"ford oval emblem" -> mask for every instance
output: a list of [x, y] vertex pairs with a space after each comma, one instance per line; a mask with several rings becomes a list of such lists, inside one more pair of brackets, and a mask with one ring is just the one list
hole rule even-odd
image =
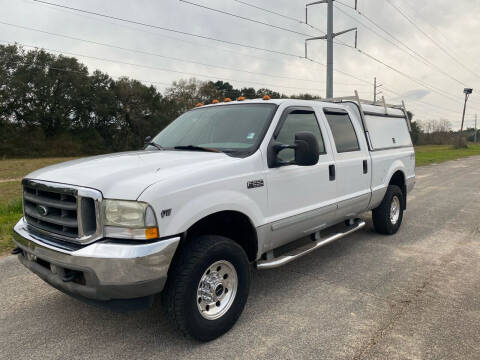
[[47, 216], [48, 214], [48, 208], [42, 205], [38, 205], [37, 204], [36, 209], [39, 215], [43, 216]]

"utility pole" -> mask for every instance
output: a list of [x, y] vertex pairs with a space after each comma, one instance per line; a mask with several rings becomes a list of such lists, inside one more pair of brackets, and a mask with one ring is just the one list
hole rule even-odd
[[333, 15], [334, 17], [333, 8], [333, 0], [327, 0], [328, 7], [327, 14], [327, 79], [327, 83], [326, 98], [333, 98], [333, 40], [334, 36], [333, 31], [333, 20], [334, 22]]
[[[334, 64], [333, 55], [333, 42], [334, 38], [338, 36], [346, 33], [352, 31], [356, 31], [355, 38], [355, 49], [357, 46], [357, 27], [353, 28], [336, 33], [333, 32], [334, 24], [333, 0], [321, 0], [306, 4], [306, 22], [308, 25], [308, 7], [314, 5], [327, 3], [327, 33], [325, 36], [310, 38], [305, 40], [305, 58], [307, 58], [307, 42], [314, 40], [327, 40], [327, 62], [326, 85], [326, 98], [333, 98], [333, 62]], [[357, 0], [355, 2], [355, 11], [357, 8]]]
[[475, 145], [477, 142], [477, 114], [475, 114], [475, 128], [474, 141]]
[[382, 84], [377, 85], [377, 79], [378, 78], [374, 77], [374, 105], [376, 105], [376, 100], [378, 95], [382, 94], [382, 91], [377, 91], [377, 89], [384, 85]]
[[473, 93], [473, 89], [469, 88], [466, 88], [464, 89], [465, 99], [463, 113], [462, 118], [461, 127], [459, 132], [458, 141], [459, 146], [461, 143], [461, 139], [463, 131], [464, 120], [465, 116], [467, 102], [469, 97], [469, 95]]

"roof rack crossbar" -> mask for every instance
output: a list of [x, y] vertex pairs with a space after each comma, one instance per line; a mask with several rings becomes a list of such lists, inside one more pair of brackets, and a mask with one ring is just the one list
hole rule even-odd
[[385, 108], [391, 108], [403, 110], [404, 108], [403, 104], [397, 105], [386, 103], [385, 99], [383, 96], [381, 101], [374, 102], [371, 100], [362, 99], [358, 97], [358, 92], [359, 91], [355, 90], [356, 95], [352, 96], [336, 97], [334, 98], [320, 99], [320, 101], [328, 102], [337, 103], [345, 101], [355, 101], [362, 104], [365, 104], [377, 106], [382, 106]]

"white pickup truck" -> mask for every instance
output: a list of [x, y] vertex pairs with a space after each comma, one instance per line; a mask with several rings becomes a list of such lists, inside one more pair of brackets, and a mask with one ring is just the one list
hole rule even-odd
[[179, 117], [147, 143], [144, 150], [91, 157], [50, 166], [31, 173], [23, 179], [23, 216], [14, 227], [15, 252], [24, 265], [52, 286], [72, 296], [115, 307], [131, 304], [149, 305], [154, 295], [160, 293], [170, 316], [182, 332], [202, 341], [214, 339], [230, 329], [242, 313], [249, 293], [251, 265], [263, 270], [283, 265], [364, 226], [365, 222], [358, 218], [361, 213], [371, 210], [375, 229], [382, 234], [393, 234], [399, 229], [407, 202], [407, 194], [415, 184], [415, 162], [407, 114], [404, 107], [366, 104], [357, 97], [329, 101], [279, 100], [262, 99], [226, 102], [197, 107]]

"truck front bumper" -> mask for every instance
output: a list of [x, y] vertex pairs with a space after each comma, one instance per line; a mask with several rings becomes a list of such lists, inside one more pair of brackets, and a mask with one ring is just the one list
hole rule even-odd
[[23, 218], [14, 226], [14, 242], [22, 251], [18, 254], [20, 262], [45, 281], [59, 290], [71, 295], [87, 299], [104, 301], [120, 299], [131, 299], [149, 296], [161, 292], [165, 284], [169, 267], [181, 237], [175, 237], [144, 244], [138, 242], [122, 243], [107, 239], [98, 241], [75, 250], [71, 250], [58, 247], [29, 230], [28, 226]]

